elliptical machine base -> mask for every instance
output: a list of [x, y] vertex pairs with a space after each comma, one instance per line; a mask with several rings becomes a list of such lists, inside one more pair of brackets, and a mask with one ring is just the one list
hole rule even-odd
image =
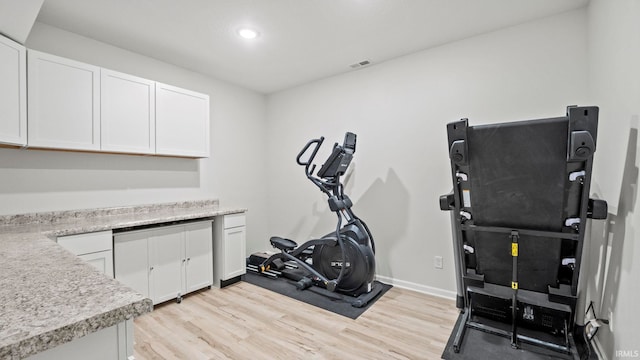
[[384, 285], [377, 281], [373, 281], [367, 285], [368, 291], [364, 292], [357, 296], [345, 294], [339, 292], [327, 290], [322, 281], [297, 266], [295, 262], [291, 261], [284, 262], [278, 261], [274, 261], [281, 264], [278, 266], [274, 266], [269, 269], [261, 272], [259, 268], [266, 258], [264, 253], [253, 253], [247, 260], [247, 270], [275, 280], [281, 279], [284, 281], [288, 280], [297, 290], [302, 291], [306, 290], [313, 286], [313, 292], [336, 301], [341, 301], [347, 303], [356, 308], [360, 308], [366, 306], [380, 294], [384, 289]]

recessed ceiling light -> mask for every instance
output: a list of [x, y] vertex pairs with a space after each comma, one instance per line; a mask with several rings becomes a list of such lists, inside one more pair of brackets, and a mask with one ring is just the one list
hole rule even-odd
[[257, 38], [259, 34], [256, 30], [249, 28], [239, 28], [237, 32], [239, 36], [240, 36], [245, 39], [253, 39]]

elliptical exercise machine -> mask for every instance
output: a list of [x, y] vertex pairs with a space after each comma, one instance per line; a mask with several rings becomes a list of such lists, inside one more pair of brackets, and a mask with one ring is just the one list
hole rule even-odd
[[[263, 261], [258, 267], [258, 271], [262, 273], [274, 270], [282, 270], [282, 275], [297, 281], [296, 288], [303, 290], [313, 285], [325, 288], [329, 291], [347, 295], [342, 298], [355, 307], [362, 307], [380, 293], [382, 286], [378, 283], [374, 283], [375, 265], [375, 246], [373, 238], [366, 224], [353, 213], [351, 199], [345, 194], [340, 178], [346, 171], [353, 157], [356, 147], [356, 134], [347, 131], [342, 145], [335, 143], [331, 154], [315, 176], [314, 173], [316, 166], [313, 161], [325, 138], [311, 139], [298, 154], [296, 160], [299, 165], [304, 166], [307, 178], [328, 196], [329, 209], [337, 215], [337, 225], [334, 231], [318, 239], [313, 239], [299, 245], [293, 240], [275, 236], [270, 239], [271, 245], [281, 251]], [[293, 262], [302, 273], [285, 269], [285, 262]]]

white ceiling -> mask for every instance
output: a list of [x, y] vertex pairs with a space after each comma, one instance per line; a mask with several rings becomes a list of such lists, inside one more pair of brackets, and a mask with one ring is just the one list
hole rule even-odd
[[[368, 59], [374, 64], [442, 44], [558, 13], [586, 6], [589, 0], [45, 0], [37, 19], [41, 22], [233, 83], [263, 93], [271, 93], [322, 78], [354, 70], [349, 65]], [[235, 31], [244, 24], [259, 30], [261, 34], [255, 41], [247, 41], [238, 37]]]

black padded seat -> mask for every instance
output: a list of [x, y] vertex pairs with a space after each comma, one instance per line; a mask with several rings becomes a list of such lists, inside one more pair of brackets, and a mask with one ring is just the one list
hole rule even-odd
[[290, 251], [298, 246], [296, 242], [292, 240], [283, 238], [275, 236], [270, 238], [270, 242], [272, 246], [280, 250], [286, 251]]

